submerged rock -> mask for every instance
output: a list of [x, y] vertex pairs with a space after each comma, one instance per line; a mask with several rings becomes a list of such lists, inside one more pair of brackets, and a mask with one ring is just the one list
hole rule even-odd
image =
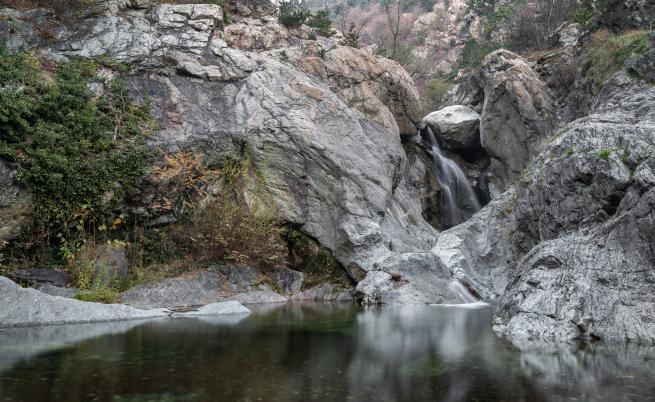
[[249, 309], [243, 306], [237, 301], [227, 301], [208, 304], [201, 307], [196, 310], [194, 310], [183, 312], [177, 312], [172, 314], [172, 317], [192, 317], [197, 316], [220, 315], [235, 315], [250, 314], [251, 312]]
[[5, 277], [0, 277], [0, 327], [10, 327], [48, 325], [75, 323], [84, 323], [108, 321], [141, 319], [168, 316], [168, 311], [163, 309], [147, 310], [142, 310], [119, 304], [112, 305], [84, 302], [45, 294], [35, 289], [23, 288]]

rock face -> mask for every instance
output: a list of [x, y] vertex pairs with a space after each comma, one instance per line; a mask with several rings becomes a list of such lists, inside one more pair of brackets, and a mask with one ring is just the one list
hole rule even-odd
[[519, 255], [527, 253], [510, 273], [510, 282], [498, 308], [495, 328], [511, 337], [550, 339], [595, 338], [653, 343], [655, 339], [655, 324], [652, 318], [655, 302], [652, 290], [655, 279], [655, 225], [655, 162], [653, 149], [655, 145], [655, 87], [621, 70], [606, 84], [597, 101], [591, 116], [571, 122], [540, 156], [541, 162], [533, 163], [530, 180], [518, 190], [517, 205], [514, 213], [517, 225], [512, 241]]
[[511, 247], [511, 236], [513, 225], [513, 218], [511, 214], [515, 200], [515, 194], [509, 190], [497, 199], [492, 201], [467, 221], [441, 233], [435, 246], [432, 251], [437, 257], [442, 265], [446, 267], [451, 276], [463, 284], [475, 295], [485, 299], [495, 299], [500, 297], [504, 292], [508, 282], [508, 275], [514, 259]]
[[557, 103], [547, 87], [524, 59], [513, 53], [502, 49], [489, 54], [484, 60], [479, 74], [465, 77], [446, 97], [446, 105], [462, 104], [480, 112], [480, 140], [482, 148], [491, 159], [487, 174], [489, 178], [489, 189], [493, 199], [509, 188], [521, 175], [528, 162], [539, 153], [543, 140], [555, 131], [559, 123]]
[[163, 310], [141, 310], [122, 305], [110, 305], [84, 302], [55, 296], [51, 296], [34, 289], [24, 289], [7, 278], [0, 277], [0, 316], [0, 327], [32, 326], [105, 321], [140, 319], [167, 316], [167, 312]]
[[300, 300], [305, 301], [307, 300], [318, 301], [353, 302], [355, 300], [353, 294], [352, 290], [331, 284], [324, 283], [303, 291], [298, 294], [293, 296], [291, 300]]
[[447, 149], [463, 149], [479, 147], [480, 143], [479, 129], [480, 117], [478, 113], [466, 106], [460, 105], [449, 106], [429, 114], [422, 120], [422, 126], [429, 126], [433, 131], [435, 135], [443, 141], [443, 147]]
[[480, 134], [482, 146], [491, 158], [490, 174], [498, 191], [504, 191], [512, 181], [518, 178], [529, 160], [538, 152], [543, 139], [554, 132], [558, 125], [557, 110], [554, 99], [545, 85], [524, 59], [506, 50], [497, 50], [486, 57], [481, 71], [484, 95], [484, 100], [480, 125]]
[[[358, 283], [371, 272], [403, 271], [404, 252], [424, 256], [421, 272], [440, 271], [429, 254], [438, 232], [422, 218], [423, 203], [410, 173], [428, 166], [411, 166], [400, 138], [415, 136], [422, 116], [417, 92], [408, 73], [395, 62], [375, 56], [363, 50], [340, 46], [336, 38], [305, 39], [305, 29], [288, 30], [271, 18], [252, 19], [235, 16], [233, 24], [223, 28], [221, 7], [206, 5], [128, 4], [82, 18], [73, 25], [53, 28], [54, 39], [46, 43], [26, 27], [18, 36], [8, 26], [3, 35], [56, 61], [71, 57], [95, 58], [101, 56], [130, 65], [130, 71], [123, 75], [135, 97], [149, 96], [153, 114], [162, 129], [151, 137], [152, 145], [166, 151], [191, 150], [207, 163], [218, 163], [227, 158], [250, 158], [258, 169], [282, 219], [327, 247]], [[440, 301], [449, 290], [434, 281], [433, 286], [421, 286], [426, 300]], [[145, 198], [132, 213], [152, 216], [154, 222], [163, 222]], [[414, 269], [403, 273], [405, 280], [412, 283]], [[18, 13], [19, 23], [31, 28], [30, 22]], [[417, 291], [407, 284], [406, 292]]]
[[[168, 308], [193, 307], [228, 300], [236, 300], [244, 304], [286, 302], [287, 298], [281, 294], [291, 295], [299, 293], [302, 283], [302, 274], [286, 268], [279, 268], [269, 273], [265, 273], [258, 269], [246, 266], [226, 266], [210, 268], [210, 270], [191, 273], [175, 278], [166, 279], [156, 282], [137, 286], [121, 294], [121, 301], [128, 305], [139, 308], [154, 308], [163, 307]], [[282, 294], [272, 291], [271, 286], [279, 290]]]

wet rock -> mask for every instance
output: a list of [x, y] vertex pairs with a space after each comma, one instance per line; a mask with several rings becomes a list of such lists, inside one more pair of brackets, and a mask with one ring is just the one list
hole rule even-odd
[[173, 313], [171, 316], [176, 317], [190, 317], [214, 315], [234, 315], [251, 314], [250, 310], [237, 301], [227, 301], [208, 304], [201, 307], [196, 310], [192, 310], [190, 311]]
[[516, 202], [515, 195], [512, 191], [508, 191], [497, 199], [492, 201], [464, 223], [440, 233], [436, 244], [432, 251], [452, 276], [484, 299], [494, 299], [500, 297], [504, 292], [509, 279], [509, 270], [514, 261], [511, 245], [511, 237], [513, 225], [512, 213]]
[[244, 293], [238, 293], [230, 298], [244, 304], [258, 304], [281, 303], [287, 303], [287, 298], [273, 291], [272, 289], [265, 285], [259, 285], [256, 290], [249, 291]]
[[435, 135], [443, 143], [443, 147], [447, 149], [464, 149], [478, 147], [480, 146], [479, 128], [480, 120], [480, 115], [469, 107], [461, 105], [449, 106], [429, 114], [422, 120], [422, 125], [431, 127]]
[[137, 286], [121, 294], [121, 302], [139, 308], [171, 307], [183, 307], [203, 305], [226, 299], [226, 295], [222, 293], [223, 289], [223, 278], [215, 272], [198, 272], [176, 278], [166, 279], [154, 283]]
[[115, 304], [111, 305], [84, 302], [45, 294], [35, 289], [26, 289], [21, 287], [5, 277], [0, 277], [0, 316], [0, 327], [32, 326], [77, 323], [140, 319], [167, 316], [168, 312], [162, 309], [154, 310], [140, 310], [128, 306]]
[[347, 289], [341, 286], [327, 283], [321, 284], [305, 290], [295, 295], [291, 298], [292, 300], [311, 301], [325, 301], [348, 302], [353, 302], [355, 301], [353, 289]]
[[[168, 307], [172, 308], [197, 306], [227, 300], [237, 300], [244, 304], [257, 303], [269, 303], [286, 302], [287, 298], [280, 293], [289, 295], [299, 292], [302, 284], [302, 274], [284, 267], [265, 272], [259, 269], [246, 266], [223, 266], [211, 268], [207, 271], [202, 271], [185, 274], [179, 277], [166, 279], [151, 283], [137, 286], [121, 294], [121, 301], [126, 304], [141, 308]], [[274, 291], [271, 287], [275, 287], [278, 292]]]
[[358, 283], [355, 294], [357, 299], [366, 304], [435, 304], [456, 302], [456, 296], [449, 288], [449, 284], [452, 279], [450, 274], [432, 253], [404, 253], [397, 256], [392, 256], [378, 265], [385, 268], [375, 271], [369, 271], [364, 279]]

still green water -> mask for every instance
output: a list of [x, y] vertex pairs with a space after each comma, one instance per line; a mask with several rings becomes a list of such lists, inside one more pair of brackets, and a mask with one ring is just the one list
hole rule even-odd
[[433, 306], [365, 309], [356, 306], [329, 304], [289, 304], [256, 308], [250, 316], [163, 319], [143, 322], [127, 322], [0, 330], [0, 401], [313, 401], [560, 401], [581, 400], [634, 401], [655, 400], [655, 349], [633, 345], [523, 345], [521, 351], [495, 335], [490, 328], [492, 310]]

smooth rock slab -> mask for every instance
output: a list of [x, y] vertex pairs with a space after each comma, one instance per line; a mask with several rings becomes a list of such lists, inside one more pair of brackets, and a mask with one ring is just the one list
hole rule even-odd
[[179, 313], [173, 313], [171, 317], [190, 317], [212, 315], [226, 315], [247, 314], [251, 314], [250, 310], [237, 301], [225, 301], [227, 302], [212, 303], [201, 307], [196, 310]]
[[82, 323], [139, 319], [168, 316], [168, 312], [164, 309], [148, 310], [141, 310], [118, 304], [104, 304], [84, 302], [45, 294], [35, 289], [24, 289], [6, 277], [0, 277], [0, 328], [5, 327], [32, 326], [74, 323]]

